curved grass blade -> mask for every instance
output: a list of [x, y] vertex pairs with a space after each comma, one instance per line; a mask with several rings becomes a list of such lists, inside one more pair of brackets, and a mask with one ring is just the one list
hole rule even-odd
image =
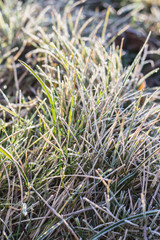
[[[102, 236], [103, 236], [110, 231], [112, 231], [112, 230], [125, 224], [126, 223], [128, 222], [126, 221], [132, 221], [137, 220], [143, 218], [144, 218], [144, 213], [140, 213], [142, 214], [139, 214], [129, 217], [123, 219], [113, 224], [112, 224], [109, 226], [100, 231], [99, 233], [95, 235], [91, 238], [89, 239], [92, 240], [97, 240]], [[160, 213], [160, 210], [151, 210], [153, 211], [149, 211], [145, 212], [145, 216], [150, 216], [148, 217], [152, 216], [157, 215], [155, 214]]]
[[141, 87], [139, 86], [148, 78], [155, 73], [157, 73], [159, 70], [159, 68], [157, 68], [153, 70], [148, 73], [143, 77], [141, 78], [137, 85], [137, 87]]
[[51, 105], [52, 113], [53, 120], [53, 124], [57, 123], [56, 122], [56, 117], [55, 108], [55, 104], [50, 93], [49, 94], [48, 88], [41, 78], [33, 71], [33, 69], [24, 62], [21, 60], [18, 61], [34, 76], [39, 82], [43, 88], [46, 94]]
[[25, 181], [26, 186], [29, 186], [29, 182], [26, 175], [23, 170], [19, 164], [14, 158], [6, 149], [1, 146], [0, 147], [0, 152], [3, 154], [9, 159], [14, 162], [16, 166], [18, 169], [16, 170], [19, 170]]

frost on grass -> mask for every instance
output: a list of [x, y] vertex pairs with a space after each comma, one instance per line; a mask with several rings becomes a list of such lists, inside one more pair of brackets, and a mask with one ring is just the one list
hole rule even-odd
[[51, 15], [53, 25], [49, 34], [40, 26], [36, 36], [28, 33], [35, 47], [28, 55], [37, 57], [38, 67], [34, 67], [21, 61], [22, 65], [36, 78], [39, 87], [35, 99], [25, 98], [21, 92], [17, 91], [17, 102], [11, 102], [8, 96], [1, 92], [7, 104], [0, 104], [1, 115], [0, 142], [1, 159], [0, 166], [1, 211], [0, 219], [1, 223], [0, 228], [3, 239], [11, 237], [13, 239], [63, 239], [119, 239], [120, 236], [127, 239], [143, 238], [146, 236], [151, 239], [157, 238], [159, 230], [159, 150], [159, 106], [158, 102], [159, 88], [154, 93], [148, 90], [137, 91], [138, 81], [147, 51], [147, 41], [131, 66], [124, 68], [121, 60], [123, 53], [121, 48], [116, 47], [114, 43], [107, 47], [100, 36], [96, 36], [99, 27], [90, 32], [90, 36], [83, 36], [82, 32], [87, 26], [86, 22], [79, 26], [79, 22], [83, 13], [80, 9], [78, 17], [74, 19], [69, 11], [62, 16], [55, 11]]

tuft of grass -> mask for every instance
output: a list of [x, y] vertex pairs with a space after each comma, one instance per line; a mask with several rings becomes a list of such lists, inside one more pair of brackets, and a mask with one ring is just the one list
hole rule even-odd
[[[119, 48], [109, 41], [104, 44], [104, 36], [109, 14], [109, 8], [104, 21], [104, 27], [99, 35], [94, 28], [87, 37], [82, 34], [89, 22], [79, 25], [83, 13], [81, 9], [76, 19], [70, 4], [61, 15], [54, 10], [49, 16], [53, 25], [49, 32], [43, 27], [39, 27], [35, 36], [26, 29], [26, 33], [36, 48], [28, 54], [32, 60], [32, 54], [36, 60], [37, 68], [21, 60], [20, 63], [38, 80], [39, 86], [35, 99], [24, 97], [21, 91], [17, 91], [17, 101], [11, 101], [10, 96], [1, 91], [5, 104], [0, 104], [0, 209], [0, 228], [2, 239], [31, 239], [35, 240], [50, 239], [146, 239], [156, 239], [159, 235], [160, 208], [159, 201], [159, 168], [160, 146], [159, 128], [160, 124], [159, 108], [159, 87], [155, 91], [147, 89], [138, 91], [139, 77], [147, 55], [147, 39], [143, 47], [131, 65], [124, 69], [122, 63], [122, 44]], [[155, 72], [155, 70], [144, 76], [143, 80]]]

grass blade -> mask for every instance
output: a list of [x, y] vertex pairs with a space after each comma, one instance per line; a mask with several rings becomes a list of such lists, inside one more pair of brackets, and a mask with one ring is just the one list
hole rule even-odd
[[55, 108], [55, 104], [50, 93], [49, 94], [48, 88], [41, 78], [33, 71], [33, 69], [24, 62], [21, 60], [19, 60], [20, 63], [25, 66], [26, 69], [37, 79], [43, 88], [46, 94], [51, 105], [52, 112], [53, 122], [55, 125], [56, 121], [56, 117]]
[[[103, 236], [110, 231], [112, 231], [114, 229], [123, 225], [128, 221], [132, 221], [140, 219], [144, 217], [144, 213], [140, 213], [142, 214], [138, 214], [127, 218], [125, 218], [107, 227], [102, 230], [97, 234], [95, 235], [91, 238], [89, 239], [92, 240], [97, 240], [102, 236]], [[151, 217], [149, 216], [153, 216], [160, 212], [159, 210], [152, 210], [154, 211], [149, 211], [145, 212], [145, 215]]]

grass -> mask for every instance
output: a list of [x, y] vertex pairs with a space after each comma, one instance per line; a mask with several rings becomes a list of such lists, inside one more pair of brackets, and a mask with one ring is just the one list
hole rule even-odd
[[[160, 232], [159, 224], [160, 220], [159, 189], [159, 159], [160, 155], [159, 134], [159, 88], [138, 91], [139, 77], [145, 62], [147, 51], [147, 40], [132, 64], [125, 69], [122, 64], [123, 47], [116, 47], [114, 43], [105, 48], [104, 43], [104, 36], [108, 29], [102, 28], [101, 34], [96, 36], [95, 29], [87, 36], [82, 35], [82, 29], [87, 28], [86, 21], [82, 27], [79, 23], [81, 16], [81, 11], [76, 19], [67, 8], [61, 16], [55, 10], [49, 15], [53, 24], [50, 32], [42, 26], [36, 27], [36, 35], [30, 33], [31, 29], [24, 31], [35, 48], [28, 54], [30, 60], [26, 63], [20, 58], [21, 69], [28, 71], [37, 81], [36, 93], [34, 98], [17, 88], [13, 97], [1, 89], [2, 101], [0, 105], [0, 199], [0, 229], [1, 239], [32, 239], [36, 240], [51, 239], [158, 239]], [[109, 9], [105, 20], [105, 26], [108, 27], [107, 21], [109, 14]], [[36, 59], [33, 64], [31, 59]]]

